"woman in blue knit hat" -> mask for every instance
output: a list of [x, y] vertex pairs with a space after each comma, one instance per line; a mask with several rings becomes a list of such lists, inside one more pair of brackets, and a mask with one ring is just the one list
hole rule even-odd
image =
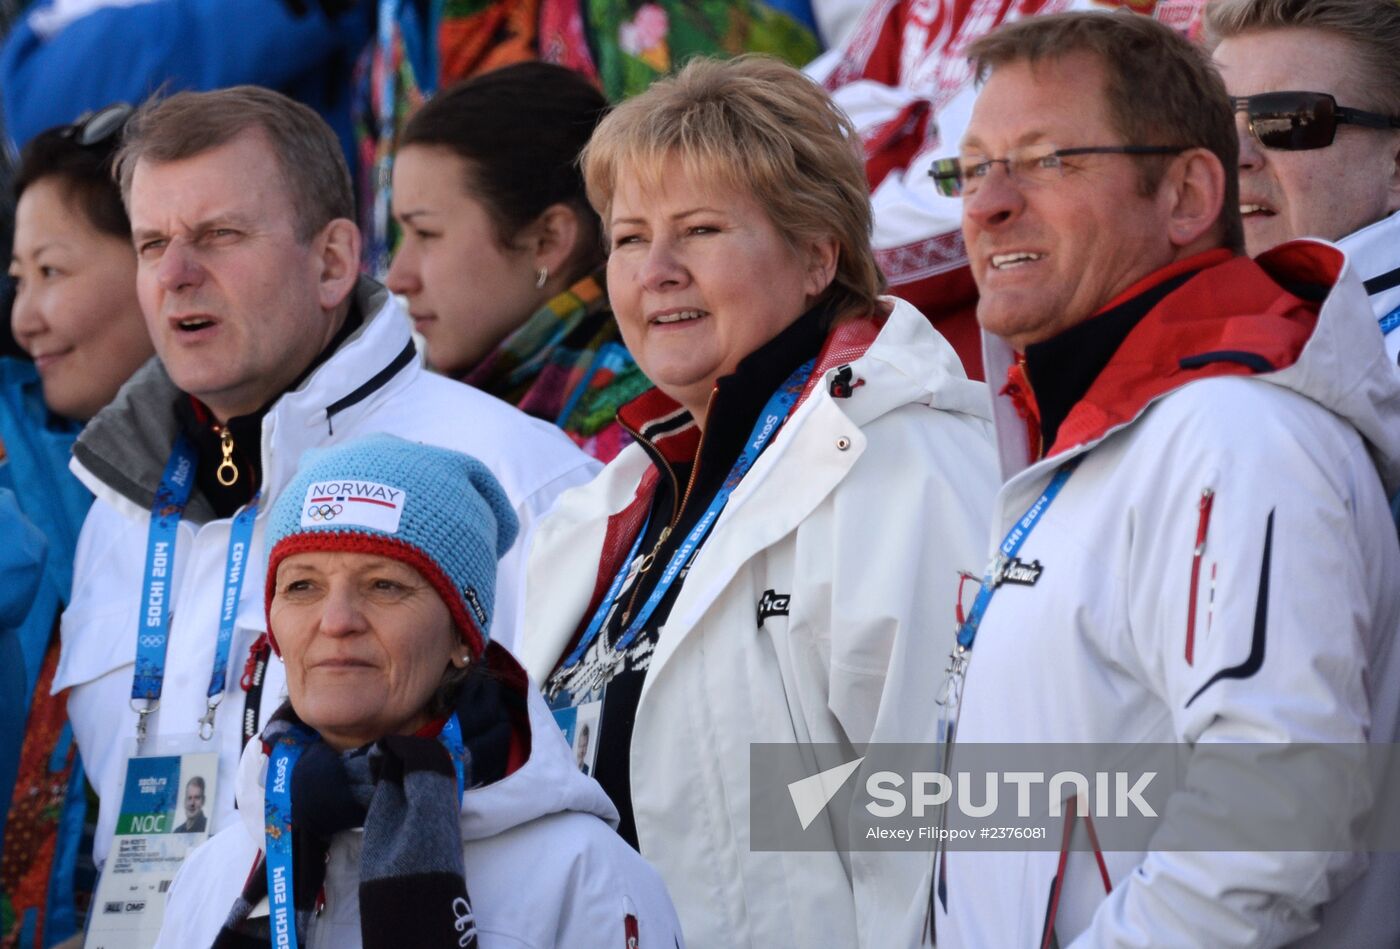
[[271, 513], [266, 594], [269, 636], [286, 665], [289, 700], [244, 752], [237, 795], [243, 825], [229, 827], [191, 855], [172, 885], [158, 946], [573, 947], [680, 944], [679, 925], [660, 878], [612, 829], [617, 813], [597, 784], [581, 772], [537, 691], [511, 656], [490, 640], [497, 559], [513, 542], [517, 523], [499, 483], [479, 461], [455, 452], [379, 434], [310, 455]]

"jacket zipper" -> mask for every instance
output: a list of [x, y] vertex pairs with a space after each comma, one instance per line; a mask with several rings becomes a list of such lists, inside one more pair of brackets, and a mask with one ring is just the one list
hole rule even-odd
[[232, 457], [235, 449], [233, 436], [230, 430], [226, 425], [214, 424], [211, 429], [220, 439], [220, 447], [222, 455], [222, 459], [216, 470], [216, 476], [219, 483], [225, 487], [230, 487], [237, 483], [240, 472]]
[[1195, 545], [1193, 552], [1191, 577], [1189, 591], [1188, 613], [1185, 646], [1185, 660], [1188, 665], [1193, 665], [1195, 630], [1200, 570], [1205, 549], [1210, 517], [1213, 505], [1214, 490], [1206, 487], [1202, 492], [1198, 505], [1199, 514]]
[[[693, 489], [698, 472], [699, 460], [705, 438], [703, 428], [695, 452], [694, 460], [686, 488], [668, 523], [662, 530], [657, 542], [641, 562], [627, 606], [620, 619], [621, 626], [625, 627], [632, 614], [640, 591], [643, 578], [651, 568], [662, 547], [678, 522]], [[679, 487], [674, 470], [658, 450], [656, 454], [661, 460], [671, 480], [674, 495]], [[710, 394], [706, 411], [707, 418], [718, 388], [714, 388]], [[643, 441], [638, 433], [631, 432], [639, 441]]]

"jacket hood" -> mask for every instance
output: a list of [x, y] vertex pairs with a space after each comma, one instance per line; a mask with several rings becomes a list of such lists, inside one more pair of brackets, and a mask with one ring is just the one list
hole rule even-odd
[[[724, 525], [764, 483], [776, 466], [812, 465], [811, 444], [800, 440], [805, 426], [832, 427], [849, 438], [850, 451], [842, 450], [843, 465], [806, 470], [801, 490], [786, 490], [782, 505], [769, 504], [764, 529], [780, 536], [795, 527], [847, 473], [865, 447], [864, 425], [908, 405], [925, 405], [988, 423], [992, 417], [986, 384], [968, 379], [952, 346], [930, 326], [923, 314], [902, 299], [883, 297], [889, 315], [840, 323], [830, 332], [817, 359], [812, 378], [792, 416], [737, 489], [708, 542], [724, 533]], [[618, 455], [593, 482], [564, 493], [535, 536], [530, 574], [550, 588], [550, 597], [526, 605], [527, 632], [518, 644], [523, 664], [538, 681], [545, 681], [554, 668], [580, 618], [592, 615], [646, 516], [660, 473], [649, 452], [656, 452], [672, 462], [692, 459], [698, 433], [688, 413], [659, 390], [651, 390], [625, 406], [618, 419], [641, 438]], [[539, 551], [575, 548], [597, 551], [597, 571], [572, 572], [567, 576], [534, 576], [542, 563]], [[680, 606], [690, 597], [702, 598], [687, 584], [670, 622], [680, 622]]]
[[[182, 395], [157, 357], [153, 357], [120, 388], [116, 398], [86, 425], [74, 446], [72, 470], [94, 493], [126, 501], [148, 512], [180, 426], [172, 407]], [[307, 416], [318, 417], [331, 427], [336, 416], [365, 400], [415, 362], [411, 335], [397, 303], [383, 286], [368, 278], [361, 277], [354, 290], [354, 304], [366, 318], [337, 351], [295, 389], [281, 395], [264, 421], [263, 457], [270, 460], [264, 474], [265, 483], [274, 483], [274, 477], [290, 478], [291, 472], [275, 472], [267, 447], [269, 422], [279, 407], [290, 400], [310, 406]], [[199, 525], [214, 518], [212, 507], [196, 489], [185, 509], [185, 518]], [[365, 374], [347, 372], [346, 361], [384, 363], [384, 368], [360, 385], [345, 380], [362, 380]], [[171, 411], [151, 411], [160, 406], [171, 406]]]
[[1336, 243], [1346, 254], [1349, 261], [1356, 269], [1368, 294], [1374, 315], [1379, 318], [1400, 307], [1400, 254], [1396, 251], [1400, 243], [1400, 210], [1341, 239]]
[[[1364, 438], [1389, 494], [1400, 488], [1400, 378], [1386, 360], [1383, 342], [1361, 280], [1348, 258], [1338, 247], [1319, 240], [1287, 242], [1253, 260], [1218, 249], [1161, 269], [1120, 296], [1120, 301], [1166, 278], [1192, 269], [1199, 272], [1161, 300], [1133, 329], [1062, 425], [1047, 457], [1089, 447], [1138, 418], [1152, 402], [1192, 382], [1224, 375], [1243, 375], [1296, 392], [1346, 420]], [[995, 419], [1004, 480], [1031, 465], [1023, 421], [1008, 394], [999, 390], [1016, 355], [1005, 342], [984, 332], [984, 358], [994, 387]]]
[[[618, 822], [617, 810], [596, 781], [579, 771], [572, 751], [546, 705], [537, 687], [529, 680], [517, 661], [504, 648], [493, 649], [492, 666], [505, 672], [504, 678], [511, 686], [525, 691], [529, 734], [522, 743], [529, 746], [528, 757], [498, 781], [466, 790], [461, 803], [459, 824], [464, 842], [486, 839], [551, 814], [573, 812], [595, 815], [615, 828]], [[236, 798], [242, 825], [260, 851], [264, 842], [264, 786], [268, 760], [261, 741], [250, 741], [244, 749], [237, 774]]]
[[880, 376], [881, 384], [869, 400], [853, 400], [848, 414], [859, 425], [908, 404], [923, 404], [936, 409], [964, 414], [991, 421], [991, 405], [986, 384], [968, 378], [961, 361], [951, 344], [940, 334], [929, 334], [929, 320], [911, 304], [899, 298], [889, 296], [880, 298], [891, 307], [890, 315], [871, 342], [859, 352], [842, 351], [842, 340], [834, 333], [826, 354], [841, 362], [850, 362], [858, 385], [866, 365], [868, 374]]

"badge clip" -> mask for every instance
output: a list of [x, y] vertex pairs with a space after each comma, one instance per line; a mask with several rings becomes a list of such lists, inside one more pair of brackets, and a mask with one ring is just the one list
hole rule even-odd
[[969, 659], [968, 650], [958, 643], [950, 653], [948, 665], [945, 670], [946, 674], [936, 699], [937, 704], [941, 706], [957, 706], [960, 702], [961, 691]]
[[199, 735], [202, 740], [208, 741], [213, 737], [215, 717], [219, 703], [218, 701], [209, 701], [206, 712], [199, 720]]
[[144, 743], [147, 737], [147, 723], [149, 716], [159, 708], [159, 700], [150, 700], [142, 707], [138, 708], [134, 699], [130, 704], [133, 711], [137, 712], [138, 718], [136, 730], [136, 739], [138, 747]]

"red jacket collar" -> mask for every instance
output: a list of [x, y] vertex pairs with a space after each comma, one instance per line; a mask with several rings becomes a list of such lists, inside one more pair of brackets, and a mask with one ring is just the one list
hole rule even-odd
[[[646, 520], [661, 473], [655, 462], [657, 454], [674, 464], [693, 461], [699, 446], [700, 431], [687, 411], [659, 389], [650, 389], [619, 409], [618, 418], [654, 460], [643, 475], [627, 507], [608, 517], [593, 593], [565, 656], [575, 646], [588, 619], [593, 615]], [[887, 313], [838, 323], [828, 334], [808, 383], [794, 410], [805, 401], [829, 370], [854, 360], [865, 353], [874, 342], [885, 322]], [[842, 382], [848, 392], [862, 384], [862, 380], [851, 378]]]
[[1223, 376], [1240, 376], [1280, 370], [1295, 363], [1316, 324], [1321, 303], [1292, 293], [1284, 287], [1330, 288], [1341, 272], [1342, 256], [1317, 244], [1288, 244], [1253, 261], [1220, 248], [1176, 262], [1138, 282], [1108, 304], [1109, 308], [1172, 276], [1197, 268], [1202, 271], [1166, 297], [1137, 325], [1062, 424], [1047, 457], [1102, 437], [1111, 429], [1136, 417], [1152, 400], [1195, 380]]
[[[640, 441], [670, 462], [687, 462], [693, 460], [699, 441], [699, 430], [690, 414], [676, 401], [657, 388], [648, 390], [621, 408], [617, 419]], [[835, 326], [828, 335], [807, 385], [794, 410], [804, 402], [829, 370], [860, 357], [872, 345], [887, 317], [881, 315], [846, 321]]]

